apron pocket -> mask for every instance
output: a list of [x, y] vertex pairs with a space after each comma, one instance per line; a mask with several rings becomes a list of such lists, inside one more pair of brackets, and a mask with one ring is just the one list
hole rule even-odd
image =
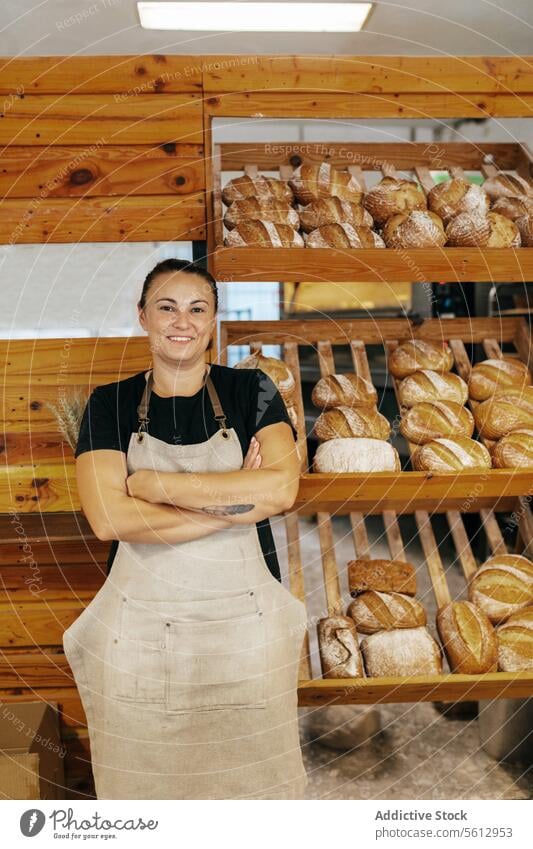
[[120, 624], [118, 636], [112, 637], [106, 665], [107, 681], [107, 691], [111, 697], [133, 702], [164, 703], [166, 679], [165, 668], [165, 619], [157, 609], [153, 609], [150, 602], [122, 598], [120, 605]]

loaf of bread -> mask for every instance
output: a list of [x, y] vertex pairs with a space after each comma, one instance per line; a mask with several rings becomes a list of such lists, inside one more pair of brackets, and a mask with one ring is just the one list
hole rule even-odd
[[228, 208], [224, 216], [224, 224], [229, 231], [243, 221], [256, 220], [266, 220], [291, 227], [298, 230], [300, 226], [300, 220], [298, 212], [288, 203], [274, 200], [270, 198], [262, 202], [257, 196], [234, 201]]
[[533, 607], [528, 607], [510, 616], [506, 622], [496, 628], [496, 634], [498, 650], [498, 666], [501, 671], [510, 672], [527, 671], [533, 669]]
[[415, 628], [388, 630], [383, 630], [367, 636], [362, 640], [361, 645], [367, 677], [391, 677], [395, 676], [404, 677], [440, 674], [442, 670], [442, 657], [440, 648], [425, 626]]
[[441, 373], [427, 369], [422, 369], [404, 378], [400, 384], [398, 390], [400, 404], [404, 407], [411, 407], [418, 403], [429, 401], [451, 401], [464, 405], [468, 399], [468, 387], [466, 383], [459, 375], [449, 372]]
[[291, 247], [304, 248], [304, 242], [300, 234], [293, 228], [287, 225], [279, 224], [266, 220], [250, 220], [239, 222], [228, 234], [224, 240], [225, 246], [230, 247]]
[[494, 202], [491, 207], [492, 211], [502, 215], [515, 221], [522, 216], [527, 216], [533, 214], [533, 199], [525, 197], [512, 197], [503, 196]]
[[420, 445], [413, 454], [412, 459], [413, 468], [418, 471], [430, 471], [438, 473], [443, 473], [475, 469], [490, 469], [492, 465], [490, 452], [483, 444], [475, 440], [465, 437], [456, 436], [452, 438], [439, 438]]
[[289, 185], [285, 182], [278, 179], [258, 175], [253, 177], [248, 175], [243, 175], [229, 181], [222, 189], [222, 200], [228, 206], [237, 200], [241, 200], [245, 198], [256, 197], [262, 201], [270, 199], [285, 202], [290, 204], [294, 202], [294, 195]]
[[508, 619], [510, 615], [527, 606], [533, 604], [533, 562], [521, 555], [515, 554], [501, 554], [492, 556], [475, 572], [469, 582], [469, 596], [470, 600], [481, 607], [493, 623], [499, 623]]
[[396, 449], [389, 443], [385, 441], [371, 438], [338, 438], [329, 440], [319, 445], [314, 456], [313, 467], [315, 472], [330, 473], [368, 473], [385, 471], [396, 472], [401, 470], [400, 458]]
[[478, 405], [474, 411], [475, 424], [481, 436], [486, 439], [496, 440], [517, 429], [533, 429], [533, 386], [526, 386], [521, 388], [517, 388], [500, 391]]
[[455, 178], [435, 185], [430, 191], [427, 200], [429, 209], [438, 215], [446, 224], [457, 215], [464, 212], [477, 212], [483, 215], [489, 211], [490, 205], [490, 200], [488, 195], [482, 187], [461, 178]]
[[523, 247], [533, 247], [533, 213], [521, 216], [515, 221], [519, 231], [521, 239], [521, 243]]
[[422, 402], [417, 404], [405, 411], [400, 424], [400, 432], [410, 442], [420, 444], [441, 438], [451, 438], [459, 436], [471, 437], [474, 430], [474, 417], [468, 408], [454, 402], [435, 401], [433, 402]]
[[518, 175], [499, 174], [484, 181], [483, 187], [493, 202], [502, 197], [533, 197], [533, 190], [530, 183]]
[[382, 225], [392, 216], [402, 213], [408, 213], [414, 210], [422, 210], [427, 208], [426, 197], [417, 182], [391, 177], [385, 177], [364, 195], [363, 204], [378, 225]]
[[359, 249], [366, 248], [384, 248], [385, 244], [382, 238], [369, 227], [365, 226], [359, 226], [355, 227], [347, 223], [325, 225], [314, 230], [307, 236], [306, 246], [310, 248], [322, 248], [326, 247]]
[[479, 674], [497, 670], [498, 658], [496, 633], [487, 615], [482, 609], [471, 602], [462, 600], [448, 603], [439, 609], [437, 616], [437, 628], [451, 672], [465, 674]]
[[338, 615], [327, 617], [319, 620], [317, 627], [318, 641], [322, 672], [324, 678], [343, 678], [364, 677], [364, 672], [362, 658], [359, 647], [356, 628], [352, 618]]
[[294, 172], [289, 182], [299, 204], [305, 205], [321, 198], [336, 197], [345, 201], [360, 204], [363, 196], [361, 188], [355, 177], [346, 171], [341, 171], [333, 167], [328, 162], [323, 162], [319, 165], [310, 165], [302, 164]]
[[347, 612], [353, 619], [359, 633], [370, 634], [382, 630], [390, 630], [398, 628], [414, 628], [425, 625], [427, 621], [426, 612], [420, 602], [408, 595], [399, 593], [385, 593], [374, 590], [368, 590], [359, 595], [350, 604]]
[[416, 595], [416, 573], [412, 564], [406, 561], [378, 559], [359, 559], [348, 561], [347, 567], [348, 571], [348, 579], [350, 594], [355, 598], [360, 594], [371, 590], [386, 593], [398, 593], [412, 596]]
[[260, 352], [253, 352], [235, 364], [234, 368], [239, 369], [259, 369], [269, 376], [276, 386], [286, 403], [291, 404], [296, 386], [295, 379], [291, 370], [282, 360], [272, 357], [265, 356]]
[[344, 406], [321, 412], [314, 425], [314, 433], [318, 439], [324, 441], [337, 438], [364, 437], [380, 440], [385, 440], [390, 436], [391, 428], [387, 419], [374, 408], [370, 407], [353, 408]]
[[461, 213], [450, 220], [446, 228], [447, 245], [451, 247], [471, 247], [504, 248], [520, 247], [521, 243], [520, 233], [515, 222], [496, 212], [489, 211], [485, 216], [479, 213]]
[[340, 224], [347, 223], [355, 227], [372, 227], [373, 219], [366, 209], [359, 203], [344, 201], [337, 197], [328, 197], [313, 201], [301, 209], [299, 215], [302, 229], [307, 233], [328, 224]]
[[321, 409], [329, 409], [340, 406], [358, 407], [365, 406], [375, 406], [377, 402], [377, 392], [373, 385], [368, 381], [354, 373], [346, 373], [344, 374], [330, 374], [320, 379], [313, 388], [311, 395], [312, 404]]
[[388, 248], [404, 249], [430, 247], [442, 247], [446, 241], [446, 237], [442, 221], [435, 213], [425, 210], [415, 210], [409, 213], [403, 213], [393, 216], [386, 221], [382, 232], [385, 243]]
[[449, 372], [453, 366], [453, 354], [449, 346], [445, 343], [437, 343], [422, 339], [412, 339], [399, 344], [391, 353], [388, 360], [389, 370], [394, 377], [403, 378], [420, 370], [430, 370], [440, 372]]
[[532, 384], [531, 374], [525, 363], [515, 357], [504, 357], [496, 359], [490, 358], [474, 365], [471, 371], [468, 384], [470, 398], [479, 401], [483, 401], [492, 396], [497, 392], [500, 393], [505, 390], [514, 388], [519, 389]]
[[492, 460], [494, 468], [504, 468], [533, 469], [533, 429], [518, 429], [508, 434], [500, 439], [492, 449]]

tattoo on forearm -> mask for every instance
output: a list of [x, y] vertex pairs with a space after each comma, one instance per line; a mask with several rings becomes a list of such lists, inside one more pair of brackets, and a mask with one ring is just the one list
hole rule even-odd
[[255, 505], [251, 504], [235, 504], [233, 505], [218, 505], [203, 507], [202, 511], [212, 515], [228, 515], [244, 513], [254, 509]]

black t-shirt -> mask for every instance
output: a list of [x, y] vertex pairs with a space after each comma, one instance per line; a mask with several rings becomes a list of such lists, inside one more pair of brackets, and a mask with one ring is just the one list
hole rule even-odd
[[[288, 422], [296, 441], [297, 433], [290, 420], [283, 399], [270, 377], [260, 369], [236, 369], [212, 363], [210, 373], [226, 418], [226, 426], [234, 428], [239, 438], [244, 458], [248, 449], [251, 437], [264, 426], [279, 422]], [[141, 400], [146, 381], [144, 371], [129, 378], [95, 388], [88, 400], [81, 424], [75, 457], [87, 451], [109, 449], [127, 452], [131, 434], [139, 429], [137, 407]], [[152, 390], [148, 413], [148, 433], [167, 443], [184, 445], [200, 443], [210, 438], [219, 427], [205, 386], [192, 396], [160, 397]], [[268, 518], [257, 523], [258, 536], [267, 566], [275, 577], [280, 580], [280, 571], [270, 523]], [[108, 560], [108, 572], [111, 567], [119, 542], [113, 541]]]

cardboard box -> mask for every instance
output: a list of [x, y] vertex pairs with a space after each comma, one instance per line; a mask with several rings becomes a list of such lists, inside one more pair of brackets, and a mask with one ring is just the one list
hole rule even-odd
[[0, 798], [9, 799], [65, 799], [64, 768], [64, 749], [60, 737], [57, 704], [48, 704], [42, 701], [36, 702], [7, 702], [0, 699]]

